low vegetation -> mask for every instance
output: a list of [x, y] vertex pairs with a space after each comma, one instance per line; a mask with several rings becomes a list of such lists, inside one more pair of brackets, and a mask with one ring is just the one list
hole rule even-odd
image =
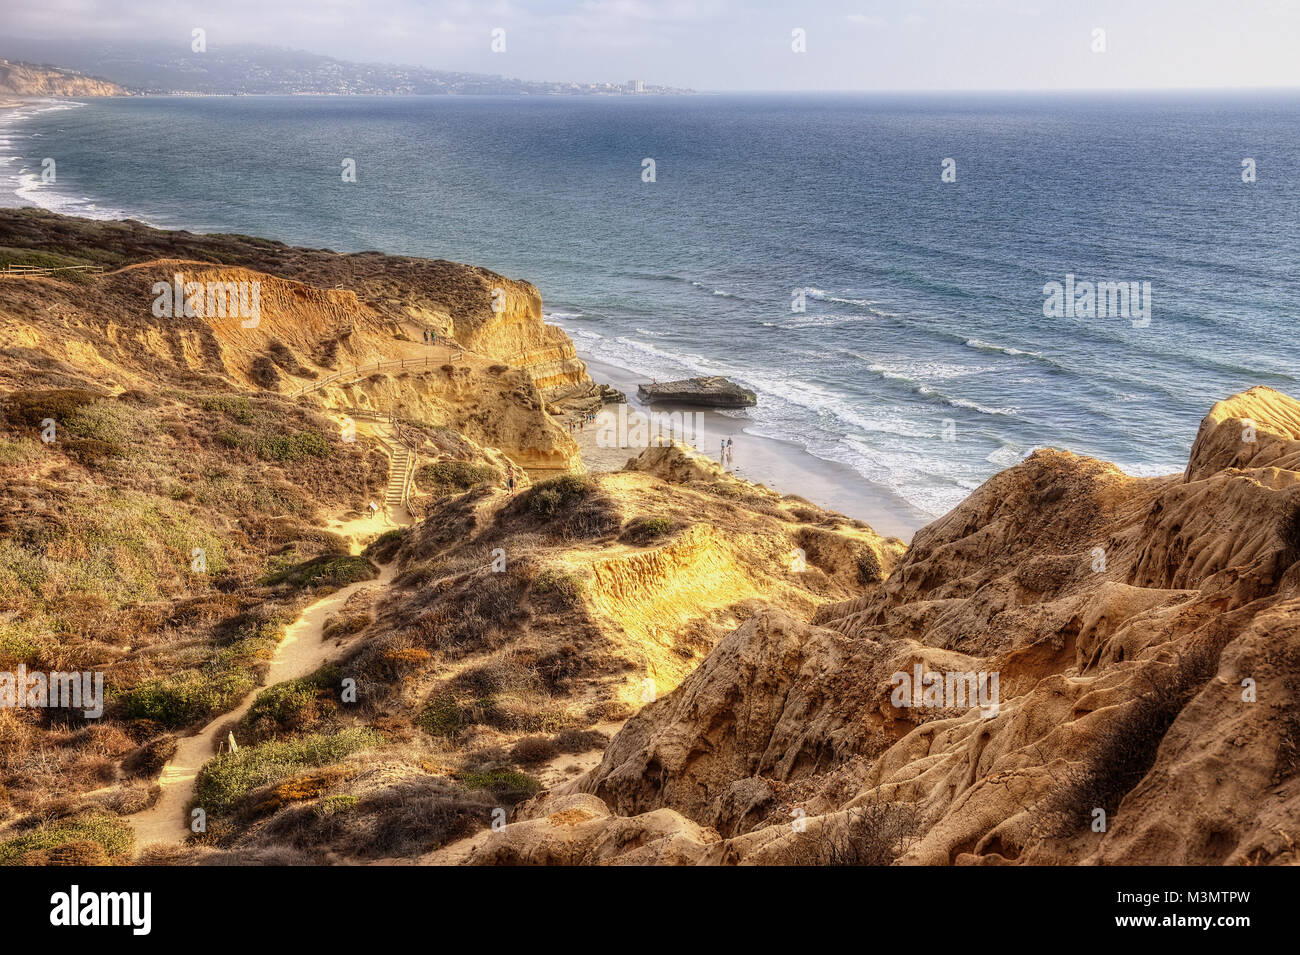
[[676, 523], [669, 517], [639, 517], [629, 522], [623, 531], [621, 539], [628, 543], [641, 546], [653, 543], [671, 534], [676, 528]]
[[337, 667], [325, 666], [305, 677], [276, 684], [259, 692], [236, 732], [237, 739], [263, 740], [315, 727], [325, 714], [337, 710], [341, 694], [341, 676]]
[[256, 787], [281, 780], [301, 770], [326, 766], [339, 761], [361, 750], [376, 747], [384, 741], [379, 732], [365, 728], [350, 728], [331, 735], [312, 734], [295, 740], [280, 742], [267, 742], [218, 755], [203, 766], [196, 779], [196, 803], [210, 815], [222, 815], [230, 812]]
[[458, 773], [455, 778], [467, 788], [487, 790], [507, 803], [520, 801], [536, 793], [541, 787], [540, 782], [528, 774], [511, 769], [498, 768], [480, 771], [467, 771]]
[[463, 492], [478, 486], [499, 484], [503, 478], [501, 472], [491, 465], [477, 464], [454, 460], [441, 460], [420, 466], [416, 473], [416, 486], [434, 495], [438, 495]]
[[0, 842], [0, 865], [41, 864], [96, 865], [120, 860], [129, 855], [134, 843], [134, 835], [130, 825], [119, 818], [103, 811], [93, 811], [46, 823]]
[[262, 583], [269, 586], [284, 585], [299, 588], [339, 588], [355, 582], [376, 578], [380, 571], [371, 561], [363, 556], [344, 554], [323, 554], [276, 571], [263, 578]]

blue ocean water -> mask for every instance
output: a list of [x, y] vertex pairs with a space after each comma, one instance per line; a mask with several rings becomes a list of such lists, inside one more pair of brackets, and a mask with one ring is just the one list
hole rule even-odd
[[[8, 175], [7, 204], [35, 203], [72, 214], [135, 217], [159, 226], [246, 233], [342, 251], [372, 249], [469, 261], [539, 285], [549, 317], [572, 334], [581, 354], [661, 380], [701, 373], [728, 374], [760, 393], [743, 430], [798, 443], [817, 457], [846, 464], [924, 516], [944, 513], [990, 475], [1040, 446], [1062, 447], [1114, 461], [1132, 474], [1181, 471], [1199, 420], [1215, 400], [1258, 383], [1300, 395], [1295, 323], [1300, 314], [1300, 94], [1089, 95], [1085, 96], [705, 96], [674, 98], [137, 98], [26, 108], [0, 117], [0, 175]], [[1150, 323], [1117, 316], [1044, 317], [1044, 285], [1066, 278], [1151, 283]], [[57, 159], [57, 183], [39, 181], [41, 158]], [[343, 183], [339, 164], [356, 161], [357, 183]], [[956, 182], [942, 182], [943, 160], [955, 159]], [[1256, 182], [1241, 178], [1246, 158], [1255, 160]], [[645, 158], [654, 159], [655, 182], [642, 181]]]

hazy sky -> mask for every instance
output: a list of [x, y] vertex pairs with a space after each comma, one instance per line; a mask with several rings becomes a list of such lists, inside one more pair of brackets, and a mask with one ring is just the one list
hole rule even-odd
[[[639, 77], [653, 83], [717, 90], [997, 89], [1300, 86], [1300, 0], [826, 0], [751, 2], [732, 0], [241, 0], [207, 3], [173, 0], [43, 0], [30, 4], [6, 0], [4, 33], [32, 37], [174, 40], [179, 50], [188, 51], [190, 29], [205, 27], [210, 51], [224, 42], [262, 42], [351, 59], [396, 62], [533, 79], [620, 81]], [[491, 52], [491, 30], [505, 29], [506, 52]], [[792, 30], [806, 30], [806, 53], [792, 52]], [[1105, 30], [1105, 53], [1092, 52], [1096, 28]]]

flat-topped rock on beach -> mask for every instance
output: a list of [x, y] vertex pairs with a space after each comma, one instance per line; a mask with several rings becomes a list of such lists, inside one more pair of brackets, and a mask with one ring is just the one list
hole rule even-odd
[[709, 376], [662, 383], [657, 382], [638, 386], [638, 396], [647, 402], [670, 401], [720, 408], [743, 408], [755, 406], [757, 402], [755, 393], [742, 387], [722, 376]]

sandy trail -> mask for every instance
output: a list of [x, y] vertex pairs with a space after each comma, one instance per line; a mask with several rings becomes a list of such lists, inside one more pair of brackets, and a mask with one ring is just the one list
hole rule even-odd
[[[219, 715], [195, 735], [180, 740], [176, 753], [164, 767], [159, 778], [161, 795], [150, 808], [124, 818], [135, 828], [137, 853], [149, 844], [177, 844], [183, 842], [190, 832], [186, 809], [193, 798], [196, 776], [203, 765], [215, 755], [222, 731], [242, 718], [252, 706], [258, 691], [254, 690], [245, 697], [237, 708]], [[268, 686], [307, 675], [334, 657], [345, 641], [322, 641], [324, 623], [357, 592], [367, 588], [385, 588], [398, 572], [395, 560], [382, 567], [378, 578], [351, 584], [307, 606], [295, 622], [288, 627], [275, 652], [264, 686]], [[330, 530], [350, 538], [350, 552], [360, 554], [366, 540], [396, 525], [382, 514], [349, 522], [333, 522]], [[396, 515], [403, 524], [410, 522], [408, 513]]]

